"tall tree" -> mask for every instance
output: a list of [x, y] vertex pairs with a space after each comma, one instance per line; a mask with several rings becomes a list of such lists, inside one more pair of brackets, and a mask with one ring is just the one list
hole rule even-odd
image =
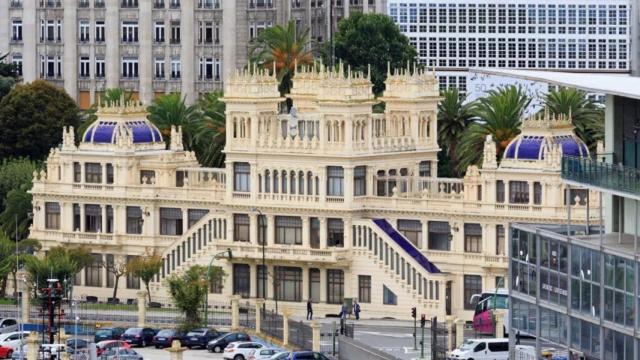
[[0, 100], [10, 92], [14, 85], [18, 82], [19, 78], [18, 67], [12, 63], [6, 62], [4, 61], [9, 54], [8, 53], [0, 56]]
[[32, 209], [32, 195], [28, 192], [29, 188], [23, 185], [21, 188], [11, 190], [9, 192], [4, 200], [4, 209], [0, 214], [0, 231], [4, 232], [17, 240], [27, 237], [31, 220], [30, 213]]
[[129, 263], [129, 272], [142, 280], [145, 286], [148, 296], [148, 301], [151, 302], [151, 297], [149, 285], [153, 278], [161, 269], [163, 260], [160, 254], [154, 252], [150, 253], [148, 252], [143, 256], [141, 256], [134, 259]]
[[13, 296], [17, 297], [18, 286], [17, 273], [24, 265], [29, 258], [33, 257], [33, 253], [41, 248], [39, 241], [34, 239], [26, 239], [16, 242], [0, 232], [0, 298], [5, 297], [6, 291], [7, 280], [10, 274], [13, 282]]
[[442, 98], [438, 105], [438, 138], [439, 144], [444, 150], [448, 156], [454, 177], [459, 177], [458, 166], [458, 144], [460, 137], [473, 117], [471, 111], [472, 103], [466, 103], [466, 97], [460, 94], [456, 88], [452, 88], [443, 91], [441, 94]]
[[188, 150], [193, 150], [195, 144], [194, 127], [197, 122], [201, 120], [202, 116], [202, 112], [198, 106], [194, 105], [189, 106], [185, 103], [185, 99], [178, 93], [174, 93], [157, 97], [151, 105], [147, 108], [148, 114], [148, 119], [157, 126], [166, 140], [169, 140], [172, 126], [182, 126], [185, 146]]
[[[389, 64], [394, 68], [406, 67], [407, 63], [417, 63], [417, 53], [414, 47], [410, 44], [408, 39], [389, 16], [381, 14], [364, 14], [355, 11], [347, 18], [340, 21], [332, 43], [328, 42], [325, 49], [325, 61], [329, 61], [333, 51], [336, 59], [340, 59], [350, 66], [355, 70], [366, 72], [369, 65], [371, 65], [371, 73], [373, 84], [373, 90], [375, 94], [381, 94], [384, 89], [384, 84]], [[332, 44], [334, 49], [330, 49]]]
[[592, 152], [596, 149], [597, 142], [604, 139], [604, 111], [598, 107], [587, 97], [586, 93], [574, 88], [561, 88], [558, 90], [549, 92], [545, 97], [544, 103], [546, 108], [553, 114], [560, 114], [571, 117], [572, 122], [575, 128], [575, 132], [587, 145]]
[[79, 110], [74, 100], [69, 97], [64, 91], [42, 80], [37, 80], [31, 83], [22, 85], [16, 85], [12, 91], [0, 101], [0, 158], [25, 156], [35, 160], [43, 159], [49, 153], [50, 149], [60, 143], [63, 126], [72, 126], [77, 127], [80, 119]]
[[214, 91], [203, 95], [200, 99], [198, 105], [202, 112], [203, 116], [194, 125], [195, 153], [201, 165], [212, 167], [220, 167], [224, 166], [225, 157], [223, 152], [226, 138], [225, 107], [225, 103], [219, 100], [223, 95], [221, 91]]
[[[183, 327], [190, 328], [201, 326], [207, 326], [203, 322], [201, 311], [203, 307], [209, 286], [206, 275], [208, 270], [205, 266], [196, 265], [191, 267], [184, 273], [180, 275], [173, 275], [168, 278], [167, 282], [169, 293], [178, 309], [182, 311], [185, 317]], [[219, 267], [212, 267], [209, 276], [212, 282], [219, 280], [225, 275], [223, 270]]]
[[83, 248], [71, 248], [63, 246], [57, 246], [49, 249], [44, 257], [32, 257], [27, 259], [25, 268], [29, 276], [32, 283], [37, 283], [38, 289], [47, 286], [47, 279], [52, 277], [62, 280], [67, 279], [71, 279], [81, 270], [95, 261], [93, 257], [87, 249]]
[[117, 299], [117, 294], [119, 282], [119, 279], [129, 273], [129, 265], [125, 259], [119, 258], [114, 258], [112, 262], [108, 260], [103, 262], [103, 266], [107, 272], [107, 273], [112, 275], [114, 280], [114, 284], [112, 296], [112, 299]]
[[250, 55], [251, 61], [257, 63], [262, 67], [268, 69], [275, 67], [278, 78], [280, 82], [279, 90], [282, 95], [289, 93], [291, 87], [296, 65], [310, 65], [313, 61], [313, 56], [311, 52], [311, 46], [309, 43], [309, 29], [297, 29], [295, 23], [292, 19], [287, 24], [270, 27], [262, 31], [255, 39], [250, 49]]
[[480, 120], [469, 125], [464, 132], [459, 143], [459, 158], [458, 171], [463, 174], [469, 165], [476, 164], [482, 160], [483, 146], [487, 135], [491, 135], [496, 143], [498, 157], [500, 158], [509, 142], [520, 133], [521, 119], [531, 100], [521, 88], [512, 85], [488, 92], [486, 96], [478, 99], [473, 107], [472, 113]]
[[[27, 159], [29, 158], [16, 158], [14, 159], [5, 159], [0, 162], [0, 198], [5, 199], [8, 193], [12, 190], [25, 188], [30, 189], [32, 184], [33, 172], [35, 171], [39, 171], [41, 167], [41, 163]], [[0, 200], [0, 211], [4, 210], [4, 206]]]

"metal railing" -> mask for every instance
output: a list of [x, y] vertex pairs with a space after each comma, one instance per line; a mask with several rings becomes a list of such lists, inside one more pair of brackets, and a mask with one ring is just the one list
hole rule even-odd
[[565, 156], [562, 161], [561, 175], [563, 179], [608, 189], [620, 191], [636, 195], [640, 195], [640, 169], [619, 164], [615, 164], [603, 162], [588, 158]]
[[302, 321], [288, 320], [289, 330], [289, 344], [301, 350], [311, 350], [313, 345], [313, 335], [312, 328], [307, 324]]
[[261, 332], [267, 335], [279, 340], [283, 341], [283, 332], [284, 328], [282, 315], [277, 314], [275, 311], [266, 310], [261, 310]]
[[256, 319], [255, 307], [248, 302], [239, 306], [239, 322], [240, 326], [247, 328], [255, 329]]

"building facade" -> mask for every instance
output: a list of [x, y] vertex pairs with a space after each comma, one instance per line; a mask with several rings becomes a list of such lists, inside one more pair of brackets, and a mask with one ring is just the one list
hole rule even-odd
[[630, 48], [636, 41], [631, 41], [631, 21], [638, 18], [631, 13], [631, 0], [570, 0], [566, 1], [526, 0], [435, 0], [389, 0], [387, 11], [417, 50], [420, 62], [437, 70], [441, 88], [454, 87], [470, 93], [483, 92], [493, 87], [491, 79], [484, 81], [475, 74], [467, 72], [471, 68], [498, 68], [571, 71], [588, 73], [601, 72], [629, 73], [632, 66], [630, 59]]
[[[35, 176], [33, 191], [34, 221], [30, 236], [42, 240], [45, 249], [58, 245], [90, 247], [97, 262], [77, 275], [74, 294], [110, 297], [114, 279], [99, 263], [127, 260], [154, 250], [163, 256], [163, 267], [151, 287], [157, 296], [166, 295], [163, 280], [195, 264], [208, 265], [215, 253], [231, 248], [233, 259], [215, 261], [228, 275], [221, 284], [213, 284], [210, 299], [226, 299], [234, 293], [250, 300], [265, 297], [270, 307], [274, 298], [291, 308], [304, 312], [306, 299], [314, 300], [316, 314], [336, 313], [344, 298], [356, 299], [362, 304], [363, 316], [409, 318], [412, 305], [429, 316], [454, 316], [470, 320], [474, 309], [469, 302], [471, 295], [504, 284], [508, 264], [505, 239], [510, 221], [539, 223], [566, 218], [568, 209], [563, 203], [560, 162], [561, 154], [585, 155], [587, 149], [573, 134], [567, 119], [532, 118], [525, 122], [526, 134], [518, 137], [508, 149], [506, 159], [498, 166], [494, 141], [486, 139], [483, 165], [470, 167], [464, 179], [437, 178], [437, 120], [438, 84], [433, 74], [404, 68], [387, 75], [384, 113], [373, 113], [372, 85], [367, 75], [340, 68], [332, 70], [316, 66], [297, 71], [290, 96], [295, 110], [288, 114], [279, 114], [281, 99], [276, 78], [256, 68], [232, 73], [225, 86], [226, 120], [226, 168], [200, 168], [193, 154], [183, 149], [180, 129], [172, 129], [170, 145], [166, 149], [157, 129], [146, 120], [143, 108], [133, 104], [100, 108], [98, 119], [77, 142], [71, 129], [65, 129], [62, 146], [51, 150], [46, 170]], [[587, 195], [581, 192], [570, 208], [576, 222], [585, 224]], [[140, 285], [136, 278], [121, 279], [120, 297], [133, 298]], [[531, 142], [538, 143], [538, 152], [532, 151]], [[548, 124], [562, 125], [547, 131]]]
[[341, 0], [146, 0], [8, 0], [0, 2], [0, 54], [10, 53], [8, 60], [18, 65], [24, 80], [46, 79], [61, 87], [84, 108], [94, 103], [101, 92], [108, 88], [121, 87], [135, 92], [135, 96], [148, 105], [157, 94], [180, 92], [192, 103], [202, 93], [222, 88], [222, 81], [230, 70], [247, 65], [250, 41], [267, 27], [294, 20], [299, 29], [309, 29], [309, 36], [317, 45], [325, 43], [341, 18], [349, 15], [350, 11], [383, 12], [386, 7], [385, 0], [358, 0], [346, 2]]

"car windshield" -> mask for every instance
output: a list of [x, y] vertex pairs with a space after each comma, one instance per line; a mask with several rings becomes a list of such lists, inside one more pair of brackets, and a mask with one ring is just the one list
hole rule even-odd
[[142, 330], [142, 328], [131, 328], [126, 330], [125, 334], [139, 334]]
[[192, 331], [188, 333], [187, 336], [203, 336], [205, 332], [206, 331]]
[[166, 329], [168, 330], [162, 330], [158, 332], [157, 336], [172, 336], [174, 334], [174, 330], [172, 330]]
[[109, 335], [113, 332], [112, 331], [111, 329], [104, 329], [96, 331], [96, 335], [100, 336], [101, 335]]
[[477, 342], [468, 340], [463, 343], [463, 344], [460, 348], [460, 350], [466, 351], [474, 349], [477, 344]]

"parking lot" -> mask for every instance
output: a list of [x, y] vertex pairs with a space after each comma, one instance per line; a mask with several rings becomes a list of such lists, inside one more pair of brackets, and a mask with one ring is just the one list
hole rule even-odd
[[[136, 351], [142, 355], [144, 359], [155, 360], [170, 360], [170, 354], [168, 350], [162, 349], [156, 349], [153, 347], [148, 347], [146, 348], [135, 348]], [[186, 350], [183, 354], [183, 359], [186, 360], [211, 359], [222, 359], [222, 353], [211, 353], [206, 350], [200, 349], [193, 349], [191, 350]]]

